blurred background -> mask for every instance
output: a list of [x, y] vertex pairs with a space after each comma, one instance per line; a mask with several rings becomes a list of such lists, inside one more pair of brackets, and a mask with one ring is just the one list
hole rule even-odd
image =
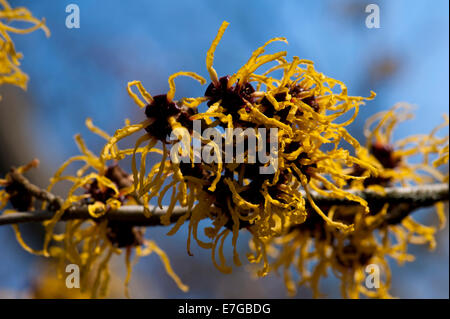
[[[267, 0], [227, 1], [124, 1], [114, 0], [40, 1], [10, 0], [11, 6], [27, 6], [37, 18], [45, 17], [52, 34], [48, 39], [41, 30], [27, 35], [12, 35], [18, 51], [24, 54], [21, 69], [30, 76], [28, 91], [7, 85], [0, 88], [0, 176], [4, 175], [10, 166], [23, 164], [36, 157], [41, 160], [40, 168], [29, 175], [34, 182], [44, 186], [57, 166], [69, 157], [79, 153], [73, 140], [74, 133], [82, 133], [90, 149], [98, 152], [104, 141], [88, 132], [84, 125], [85, 117], [91, 117], [95, 124], [112, 134], [128, 117], [134, 122], [143, 118], [143, 114], [128, 96], [125, 88], [128, 81], [140, 79], [152, 95], [164, 93], [168, 90], [167, 77], [180, 70], [194, 71], [207, 78], [205, 63], [206, 52], [222, 21], [231, 23], [216, 51], [214, 65], [219, 75], [234, 73], [248, 58], [253, 50], [272, 37], [283, 36], [288, 38], [288, 57], [296, 56], [313, 60], [318, 70], [347, 84], [350, 95], [369, 96], [372, 89], [378, 96], [361, 109], [361, 114], [350, 130], [355, 137], [362, 139], [362, 124], [368, 116], [402, 101], [417, 105], [415, 119], [395, 130], [395, 139], [417, 133], [427, 133], [442, 120], [442, 114], [448, 113], [449, 93], [449, 42], [449, 4], [448, 0], [424, 1], [376, 1], [380, 8], [381, 29], [367, 29], [365, 7], [372, 2], [352, 0], [336, 1], [271, 1]], [[233, 275], [222, 275], [212, 264], [209, 252], [193, 246], [194, 258], [186, 254], [187, 227], [182, 228], [173, 238], [165, 236], [169, 228], [155, 227], [147, 230], [147, 236], [157, 242], [168, 254], [176, 272], [191, 289], [187, 294], [181, 292], [166, 274], [156, 254], [142, 259], [135, 268], [131, 283], [131, 296], [138, 298], [283, 298], [287, 296], [282, 277], [272, 276], [258, 280], [253, 279], [245, 266], [234, 270]], [[421, 246], [409, 249], [418, 256], [416, 261], [399, 267], [392, 263], [393, 280], [392, 295], [404, 298], [449, 298], [449, 241], [448, 226], [437, 235], [437, 249], [432, 252]], [[34, 283], [42, 260], [23, 251], [16, 242], [11, 227], [0, 227], [0, 288], [4, 296], [21, 297]], [[191, 80], [180, 78], [177, 82], [177, 96], [201, 96], [205, 88]], [[72, 2], [80, 7], [80, 29], [68, 29], [65, 25], [67, 14], [64, 9]], [[23, 225], [26, 240], [39, 246], [42, 241], [42, 230], [35, 225]], [[339, 285], [333, 277], [322, 282], [321, 289], [331, 298], [339, 298]], [[125, 278], [122, 257], [114, 263], [118, 282]], [[239, 238], [239, 250], [244, 260], [248, 238], [243, 232]], [[296, 298], [311, 298], [309, 289], [300, 289]], [[425, 210], [417, 215], [427, 222], [434, 221]], [[283, 46], [274, 44], [275, 49]]]

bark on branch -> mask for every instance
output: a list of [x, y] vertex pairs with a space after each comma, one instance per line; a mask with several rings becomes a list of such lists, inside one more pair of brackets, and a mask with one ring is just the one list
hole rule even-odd
[[[431, 206], [437, 202], [449, 200], [449, 188], [448, 184], [435, 184], [410, 187], [398, 187], [386, 188], [386, 194], [382, 195], [376, 192], [370, 190], [358, 191], [348, 191], [363, 198], [369, 203], [369, 207], [377, 207], [388, 202], [391, 206], [385, 218], [385, 224], [395, 224], [399, 222], [417, 208]], [[156, 226], [161, 225], [160, 218], [165, 212], [168, 207], [158, 208], [153, 208], [151, 217], [145, 217], [143, 206], [134, 205], [132, 206], [124, 206], [116, 210], [110, 210], [102, 217], [110, 220], [121, 221], [131, 223], [137, 226]], [[20, 212], [3, 215], [0, 216], [0, 225], [24, 223], [29, 222], [40, 222], [51, 219], [55, 212], [52, 211], [32, 211], [30, 212]], [[330, 206], [334, 205], [345, 206], [359, 205], [358, 203], [342, 198], [335, 198], [324, 196], [312, 191], [311, 194], [317, 204], [321, 206]], [[61, 219], [63, 221], [77, 219], [93, 219], [89, 214], [86, 206], [77, 206], [69, 209], [64, 213]], [[186, 208], [179, 207], [175, 207], [171, 220], [172, 223], [176, 222], [180, 217], [186, 213]], [[43, 193], [43, 196], [56, 201], [56, 196]]]

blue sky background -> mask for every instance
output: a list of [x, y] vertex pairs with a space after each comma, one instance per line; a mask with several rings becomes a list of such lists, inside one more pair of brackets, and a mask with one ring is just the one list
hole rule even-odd
[[[230, 24], [216, 52], [214, 64], [219, 75], [232, 74], [247, 60], [253, 50], [272, 37], [285, 36], [288, 40], [288, 57], [296, 56], [313, 60], [318, 70], [347, 84], [350, 94], [368, 96], [373, 89], [378, 96], [361, 110], [360, 120], [351, 129], [352, 135], [361, 136], [361, 124], [369, 115], [403, 101], [417, 105], [415, 119], [399, 127], [394, 137], [399, 138], [411, 134], [428, 132], [442, 120], [442, 113], [448, 113], [449, 91], [448, 47], [449, 5], [447, 0], [425, 1], [271, 1], [267, 0], [227, 1], [145, 1], [93, 0], [61, 1], [43, 0], [31, 1], [9, 1], [14, 6], [26, 5], [37, 17], [45, 17], [52, 34], [48, 40], [41, 31], [25, 36], [13, 36], [16, 48], [24, 54], [22, 69], [31, 77], [27, 93], [11, 88], [2, 94], [7, 102], [8, 96], [19, 96], [23, 104], [15, 106], [22, 115], [15, 124], [26, 138], [28, 152], [18, 153], [15, 159], [25, 163], [30, 153], [41, 159], [43, 175], [47, 176], [68, 157], [78, 153], [72, 138], [75, 133], [82, 133], [91, 149], [98, 151], [104, 141], [89, 134], [84, 125], [85, 117], [91, 117], [97, 125], [111, 133], [121, 126], [127, 117], [135, 121], [143, 118], [143, 114], [126, 94], [126, 83], [131, 80], [140, 79], [152, 95], [168, 91], [167, 77], [180, 70], [194, 71], [207, 78], [205, 54], [222, 21], [227, 20]], [[193, 287], [188, 297], [285, 297], [282, 278], [268, 278], [258, 282], [249, 279], [244, 268], [231, 276], [222, 276], [212, 265], [208, 252], [194, 250], [195, 258], [188, 257], [185, 250], [186, 228], [172, 238], [164, 238], [165, 227], [148, 230], [170, 256], [178, 273]], [[420, 256], [417, 261], [400, 268], [393, 266], [394, 295], [410, 298], [448, 297], [448, 226], [439, 238], [437, 251], [430, 253], [421, 248], [414, 248]], [[0, 286], [15, 290], [28, 285], [36, 260], [19, 249], [9, 228], [0, 228], [0, 240], [10, 242], [0, 246], [0, 254], [3, 261], [0, 265]], [[152, 289], [141, 296], [184, 297], [166, 277], [156, 257], [140, 260], [136, 270], [142, 283], [148, 282]], [[205, 88], [191, 80], [179, 78], [177, 82], [177, 97], [202, 95]], [[365, 5], [377, 2], [381, 13], [381, 29], [365, 28]], [[66, 29], [66, 6], [71, 3], [78, 4], [81, 14], [81, 29]], [[338, 297], [336, 283], [332, 280], [324, 288], [333, 297]], [[4, 114], [8, 114], [8, 104], [0, 102]], [[309, 297], [308, 290], [301, 290], [298, 297]], [[241, 243], [243, 253], [247, 244], [242, 236]], [[274, 50], [286, 46], [275, 43]], [[3, 161], [13, 160], [3, 153]], [[147, 277], [150, 268], [155, 275]]]

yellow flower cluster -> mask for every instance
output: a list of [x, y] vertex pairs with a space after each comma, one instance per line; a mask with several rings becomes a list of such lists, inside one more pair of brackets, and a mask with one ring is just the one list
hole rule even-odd
[[[6, 0], [0, 0], [0, 85], [5, 84], [12, 84], [21, 87], [22, 89], [26, 89], [28, 80], [28, 76], [19, 68], [20, 64], [19, 60], [22, 58], [22, 54], [16, 51], [14, 44], [10, 36], [11, 33], [26, 34], [34, 31], [38, 29], [42, 29], [48, 37], [51, 33], [45, 25], [45, 19], [39, 20], [33, 16], [29, 10], [23, 7], [13, 8], [10, 6]], [[32, 26], [23, 29], [10, 25], [14, 22], [23, 23], [30, 23]]]
[[[273, 255], [272, 271], [277, 272], [282, 270], [286, 286], [290, 294], [295, 294], [297, 285], [307, 285], [312, 288], [315, 297], [321, 297], [319, 286], [320, 279], [327, 276], [329, 269], [341, 280], [341, 296], [348, 298], [358, 298], [362, 295], [373, 298], [389, 298], [390, 279], [391, 275], [387, 257], [394, 258], [401, 266], [405, 261], [414, 261], [414, 256], [408, 253], [408, 244], [427, 244], [431, 250], [435, 248], [435, 232], [445, 226], [444, 204], [440, 202], [434, 205], [439, 218], [439, 226], [424, 226], [407, 214], [415, 208], [402, 204], [382, 204], [377, 207], [371, 207], [370, 214], [365, 214], [363, 207], [349, 207], [341, 206], [329, 207], [327, 215], [343, 219], [354, 225], [354, 231], [350, 233], [343, 233], [314, 218], [300, 225], [293, 225], [287, 233], [266, 243], [268, 249]], [[350, 185], [354, 189], [371, 189], [383, 193], [385, 187], [397, 185], [406, 186], [431, 184], [448, 181], [448, 163], [446, 173], [435, 168], [449, 162], [444, 150], [448, 149], [448, 135], [439, 139], [435, 134], [444, 127], [448, 130], [449, 121], [448, 117], [428, 135], [411, 136], [392, 143], [392, 131], [399, 121], [411, 118], [410, 106], [406, 104], [398, 104], [388, 111], [379, 113], [367, 120], [365, 132], [367, 140], [366, 144], [368, 159], [380, 168], [378, 177], [355, 181]], [[378, 285], [369, 290], [366, 283], [368, 273], [375, 271], [372, 267], [376, 267], [377, 275], [384, 277], [379, 279]], [[359, 176], [368, 173], [357, 166], [352, 173]], [[300, 278], [297, 282], [293, 279], [294, 275]], [[401, 218], [391, 217], [397, 215]]]
[[[125, 261], [128, 273], [125, 282], [125, 293], [128, 297], [128, 284], [131, 277], [132, 265], [136, 263], [140, 257], [154, 253], [159, 256], [168, 274], [175, 282], [181, 290], [186, 292], [189, 288], [183, 284], [173, 270], [166, 254], [154, 241], [144, 238], [144, 229], [126, 223], [110, 221], [101, 218], [108, 210], [119, 208], [123, 205], [137, 204], [131, 195], [132, 189], [132, 178], [115, 163], [108, 165], [88, 149], [80, 135], [76, 135], [75, 139], [81, 154], [68, 159], [55, 173], [51, 180], [47, 190], [51, 191], [57, 183], [66, 181], [72, 184], [63, 203], [56, 211], [52, 219], [44, 222], [46, 233], [42, 250], [36, 250], [28, 246], [22, 238], [18, 225], [13, 225], [17, 240], [26, 251], [38, 255], [59, 259], [58, 276], [62, 280], [66, 265], [72, 263], [79, 266], [81, 276], [80, 285], [83, 294], [89, 294], [93, 298], [106, 296], [110, 279], [109, 261], [115, 255], [120, 255], [125, 249]], [[15, 189], [15, 185], [6, 179], [0, 181], [0, 185], [6, 185], [5, 189], [0, 191], [1, 208], [10, 202], [16, 210], [32, 210], [34, 205], [23, 206], [23, 197], [27, 194], [25, 190]], [[86, 205], [93, 220], [70, 220], [65, 223], [65, 228], [62, 233], [54, 234], [54, 227], [67, 209], [77, 205]], [[93, 124], [91, 119], [86, 119], [86, 126], [93, 132], [108, 140], [110, 136]], [[74, 162], [83, 163], [74, 175], [63, 175], [67, 168]], [[24, 173], [32, 167], [38, 166], [35, 161], [25, 166], [18, 168], [18, 173]], [[19, 196], [21, 206], [16, 206], [13, 196]], [[50, 204], [44, 201], [41, 208], [51, 210]], [[131, 261], [133, 248], [135, 248], [135, 260]], [[7, 209], [4, 214], [15, 212]], [[96, 274], [93, 279], [92, 273]]]
[[[171, 190], [169, 209], [161, 222], [169, 224], [173, 206], [187, 207], [187, 212], [175, 225], [168, 235], [174, 234], [185, 221], [189, 220], [188, 253], [192, 236], [202, 248], [211, 249], [213, 262], [223, 272], [230, 272], [231, 268], [226, 265], [222, 250], [225, 239], [231, 232], [234, 251], [234, 264], [241, 265], [235, 249], [239, 230], [244, 228], [250, 231], [257, 246], [258, 255], [250, 257], [251, 261], [267, 260], [263, 240], [282, 234], [286, 225], [302, 224], [307, 218], [306, 202], [329, 226], [345, 231], [351, 231], [352, 227], [329, 217], [314, 202], [308, 190], [318, 188], [319, 182], [328, 191], [329, 196], [346, 198], [359, 203], [368, 211], [367, 203], [362, 199], [345, 191], [344, 187], [352, 181], [366, 178], [347, 174], [344, 169], [357, 165], [368, 170], [373, 177], [379, 173], [371, 161], [365, 159], [365, 150], [344, 128], [354, 120], [363, 101], [375, 97], [374, 93], [368, 98], [348, 96], [345, 84], [316, 71], [312, 62], [294, 57], [292, 61], [287, 60], [285, 51], [269, 54], [265, 53], [266, 47], [274, 41], [287, 42], [284, 38], [272, 39], [253, 52], [247, 63], [231, 76], [219, 77], [213, 67], [214, 52], [228, 24], [224, 22], [207, 53], [206, 64], [211, 80], [203, 97], [173, 100], [175, 92], [174, 79], [180, 75], [189, 76], [204, 84], [206, 80], [193, 72], [178, 72], [169, 78], [169, 93], [152, 97], [139, 81], [129, 82], [128, 93], [140, 107], [145, 109], [147, 119], [138, 124], [128, 125], [118, 131], [103, 149], [102, 158], [121, 160], [128, 151], [119, 152], [116, 145], [119, 141], [137, 132], [146, 131], [137, 141], [132, 154], [135, 190], [147, 206], [155, 196], [160, 206], [166, 193]], [[237, 161], [238, 153], [231, 163], [223, 163], [224, 156], [217, 143], [197, 136], [192, 136], [208, 147], [219, 159], [211, 164], [194, 162], [195, 154], [190, 150], [191, 163], [173, 163], [169, 157], [168, 136], [179, 127], [184, 127], [192, 131], [192, 120], [201, 120], [204, 128], [217, 128], [217, 132], [224, 128], [253, 128], [278, 129], [277, 170], [272, 174], [259, 174], [259, 170], [270, 165], [251, 162], [249, 150], [245, 151], [243, 164]], [[155, 149], [162, 153], [162, 160], [146, 172], [146, 155]], [[199, 239], [198, 226], [201, 220], [211, 220], [213, 225], [203, 230], [210, 242]], [[341, 146], [344, 141], [353, 146], [357, 156], [353, 156]], [[276, 64], [261, 74], [254, 73], [269, 63]], [[209, 107], [206, 112], [199, 113], [198, 106], [205, 101]], [[352, 115], [345, 121], [338, 122], [343, 115], [352, 111]], [[137, 169], [136, 156], [141, 153], [140, 167]], [[268, 265], [266, 261], [261, 274], [267, 273]], [[140, 91], [141, 97], [132, 91], [134, 86]], [[306, 192], [306, 199], [298, 190], [302, 187]], [[216, 245], [221, 262], [216, 262]], [[324, 144], [331, 145], [330, 150], [323, 149]], [[273, 76], [277, 72], [282, 74], [281, 79]], [[142, 143], [149, 141], [146, 147], [140, 147]], [[159, 142], [163, 150], [156, 148]]]

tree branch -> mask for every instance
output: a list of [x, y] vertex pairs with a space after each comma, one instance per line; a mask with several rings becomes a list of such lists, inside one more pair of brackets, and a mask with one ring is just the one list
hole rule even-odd
[[57, 209], [61, 207], [63, 202], [62, 198], [59, 197], [33, 184], [25, 177], [15, 168], [13, 166], [7, 176], [9, 177], [12, 182], [15, 182], [21, 185], [33, 196], [40, 200], [48, 202], [52, 208]]
[[[399, 187], [385, 188], [387, 194], [383, 195], [371, 190], [358, 191], [354, 190], [347, 191], [353, 194], [359, 196], [367, 201], [370, 207], [379, 207], [388, 202], [391, 206], [385, 219], [385, 224], [395, 224], [399, 222], [417, 208], [430, 206], [437, 202], [449, 200], [449, 188], [448, 184], [435, 184], [410, 187]], [[116, 210], [109, 210], [102, 218], [110, 220], [121, 221], [131, 223], [137, 226], [156, 226], [161, 225], [160, 218], [167, 211], [167, 206], [163, 206], [163, 209], [157, 208], [153, 208], [151, 217], [144, 216], [144, 207], [137, 205], [129, 206], [124, 206]], [[31, 212], [22, 212], [12, 213], [0, 216], [0, 225], [13, 224], [31, 222], [40, 222], [51, 219], [55, 213], [51, 211], [33, 211]], [[344, 198], [334, 198], [321, 195], [315, 192], [311, 191], [311, 195], [319, 206], [352, 206], [360, 204]], [[89, 214], [86, 206], [79, 206], [68, 209], [63, 215], [61, 219], [63, 221], [78, 219], [93, 219]], [[174, 223], [187, 212], [186, 208], [176, 206], [172, 214], [171, 222]]]

